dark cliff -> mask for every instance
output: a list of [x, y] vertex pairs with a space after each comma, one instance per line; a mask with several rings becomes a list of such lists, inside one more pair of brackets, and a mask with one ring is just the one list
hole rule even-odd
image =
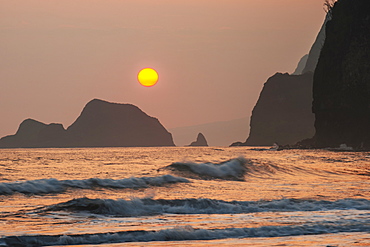
[[326, 23], [331, 19], [331, 15], [327, 14], [323, 24], [317, 36], [315, 41], [312, 46], [309, 53], [304, 69], [302, 70], [302, 74], [306, 73], [307, 72], [314, 72], [318, 62], [320, 56], [321, 50], [325, 41], [326, 35]]
[[301, 75], [293, 75], [277, 73], [273, 76], [265, 83], [257, 103], [252, 112], [250, 134], [247, 140], [243, 145], [261, 146], [266, 145], [271, 145], [275, 142], [285, 145], [288, 144], [293, 144], [303, 139], [314, 136], [314, 116], [311, 111], [312, 97], [312, 73], [308, 73]]
[[172, 136], [160, 123], [157, 119], [149, 116], [142, 111], [136, 106], [128, 104], [117, 104], [95, 99], [85, 106], [81, 114], [73, 124], [65, 130], [61, 124], [45, 124], [32, 119], [28, 119], [22, 122], [16, 134], [4, 137], [0, 139], [0, 148], [53, 147], [132, 147], [155, 146], [174, 146]]
[[302, 57], [295, 71], [292, 75], [278, 73], [268, 79], [252, 112], [249, 136], [245, 143], [239, 142], [233, 143], [232, 146], [241, 146], [250, 145], [254, 146], [263, 145], [272, 145], [274, 142], [282, 145], [293, 145], [302, 140], [310, 138], [314, 135], [314, 115], [312, 112], [312, 97], [313, 75], [325, 37], [325, 26], [331, 15], [327, 15], [321, 29], [316, 38], [314, 43], [311, 48], [309, 54]]
[[331, 13], [333, 18], [326, 24], [326, 38], [316, 69], [314, 76], [313, 93], [313, 111], [315, 114], [315, 124], [316, 132], [314, 140], [317, 147], [338, 146], [343, 143], [354, 147], [355, 148], [370, 147], [370, 134], [369, 130], [370, 124], [370, 0], [339, 0], [334, 6]]
[[[292, 74], [293, 75], [298, 75], [303, 74], [303, 70], [307, 67], [307, 63], [309, 56], [309, 54], [307, 54], [303, 56], [300, 60], [298, 64], [296, 69], [295, 70]], [[313, 69], [312, 71], [314, 71]]]
[[189, 146], [208, 146], [208, 144], [205, 137], [202, 133], [199, 133], [197, 137], [196, 141], [192, 142]]

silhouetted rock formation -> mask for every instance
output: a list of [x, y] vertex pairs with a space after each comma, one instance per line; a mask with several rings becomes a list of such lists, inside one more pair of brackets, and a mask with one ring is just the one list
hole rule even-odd
[[308, 58], [305, 66], [302, 72], [302, 74], [306, 73], [307, 72], [314, 72], [318, 62], [320, 55], [321, 50], [325, 41], [326, 35], [325, 26], [326, 28], [326, 23], [330, 20], [331, 16], [330, 14], [327, 14], [323, 24], [317, 36], [315, 41], [310, 50]]
[[292, 74], [293, 75], [298, 75], [302, 74], [304, 69], [305, 69], [308, 59], [309, 55], [307, 54], [303, 56], [300, 60], [298, 64], [296, 69], [295, 70]]
[[291, 74], [294, 75], [298, 75], [303, 74], [309, 72], [314, 72], [320, 55], [321, 50], [325, 41], [326, 34], [325, 29], [327, 21], [331, 19], [331, 15], [327, 14], [323, 24], [317, 36], [315, 41], [312, 46], [309, 52], [309, 54], [304, 55], [299, 62], [297, 67], [295, 71]]
[[149, 116], [135, 106], [130, 104], [124, 104], [110, 103], [102, 100], [94, 99], [87, 104], [78, 119], [66, 130], [70, 138], [71, 146], [82, 146], [86, 147], [103, 146], [118, 146], [122, 147], [135, 146], [174, 146], [172, 136], [160, 123], [157, 119]]
[[171, 133], [176, 146], [185, 146], [192, 142], [194, 137], [199, 133], [201, 133], [207, 137], [207, 142], [209, 146], [227, 146], [235, 140], [239, 138], [244, 136], [244, 141], [248, 136], [248, 131], [246, 131], [246, 126], [249, 126], [250, 121], [250, 117], [246, 117], [244, 118], [226, 121], [220, 121], [197, 125], [190, 126], [180, 127], [169, 129], [170, 134]]
[[236, 142], [233, 146], [241, 145], [264, 146], [269, 146], [276, 142], [283, 145], [290, 144], [294, 144], [303, 139], [314, 136], [314, 116], [311, 111], [312, 97], [312, 73], [307, 73], [303, 75], [293, 75], [277, 73], [266, 81], [257, 103], [253, 110], [251, 118], [250, 129], [250, 134], [246, 142], [241, 144]]
[[20, 125], [18, 130], [16, 134], [7, 136], [0, 139], [0, 147], [15, 147], [19, 148], [26, 147], [54, 147], [59, 146], [60, 141], [64, 140], [66, 132], [62, 125], [53, 123], [48, 125], [32, 119], [25, 119]]
[[246, 142], [235, 142], [230, 146], [244, 146], [248, 145], [257, 146], [270, 146], [276, 142], [282, 145], [292, 145], [303, 139], [311, 138], [314, 134], [314, 115], [312, 112], [312, 97], [313, 75], [320, 53], [320, 51], [325, 39], [325, 28], [326, 23], [330, 17], [328, 14], [323, 25], [315, 41], [310, 50], [309, 54], [302, 57], [295, 71], [292, 75], [278, 73], [268, 79], [264, 86], [257, 103], [253, 110], [250, 125], [250, 133]]
[[15, 135], [3, 137], [0, 141], [0, 147], [6, 148], [31, 147], [132, 147], [155, 146], [174, 146], [172, 136], [160, 123], [157, 119], [149, 116], [135, 106], [130, 104], [124, 104], [110, 103], [102, 100], [94, 99], [85, 106], [81, 114], [73, 124], [65, 130], [61, 124], [51, 124], [47, 125], [37, 121], [30, 119], [23, 121]]
[[202, 133], [199, 133], [197, 137], [196, 141], [192, 142], [189, 146], [208, 146], [208, 144], [205, 137]]
[[332, 20], [328, 21], [326, 28], [326, 38], [314, 76], [313, 95], [313, 111], [316, 117], [315, 124], [316, 132], [314, 140], [316, 147], [336, 147], [344, 143], [355, 148], [370, 147], [370, 133], [369, 129], [370, 125], [370, 0], [339, 0], [334, 6], [332, 10]]

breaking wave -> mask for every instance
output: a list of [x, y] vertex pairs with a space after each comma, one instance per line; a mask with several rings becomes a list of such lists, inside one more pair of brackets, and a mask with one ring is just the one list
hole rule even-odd
[[302, 168], [294, 166], [287, 167], [283, 167], [276, 164], [270, 163], [272, 162], [255, 161], [250, 160], [243, 157], [240, 157], [223, 162], [219, 163], [205, 163], [183, 162], [176, 162], [166, 167], [178, 173], [182, 176], [186, 176], [196, 178], [192, 175], [195, 175], [201, 178], [206, 179], [218, 178], [219, 179], [229, 180], [244, 181], [246, 175], [252, 177], [258, 177], [262, 178], [267, 176], [269, 177], [279, 172], [289, 174], [295, 174], [298, 172], [308, 173], [312, 174], [316, 172], [306, 170]]
[[58, 211], [87, 212], [89, 213], [115, 216], [128, 217], [168, 214], [235, 214], [261, 212], [282, 212], [305, 211], [314, 211], [345, 210], [351, 209], [360, 210], [370, 210], [370, 201], [363, 199], [344, 199], [335, 201], [292, 199], [286, 199], [267, 201], [233, 201], [229, 202], [220, 200], [206, 199], [178, 199], [174, 200], [156, 199], [158, 200], [148, 198], [127, 200], [120, 199], [116, 200], [110, 199], [100, 199], [78, 198], [62, 203], [57, 204], [42, 208], [37, 212]]
[[308, 235], [317, 234], [330, 234], [342, 232], [370, 232], [370, 227], [367, 221], [342, 221], [325, 222], [310, 224], [304, 224], [292, 226], [266, 226], [255, 228], [237, 228], [215, 229], [194, 229], [190, 226], [186, 227], [169, 229], [156, 231], [127, 231], [106, 233], [90, 234], [68, 235], [59, 235], [11, 236], [0, 239], [1, 242], [9, 246], [41, 246], [64, 245], [91, 244], [113, 243], [134, 242], [165, 241], [200, 240], [209, 240], [231, 238], [244, 238], [267, 237], [278, 237]]
[[119, 189], [126, 188], [145, 188], [151, 186], [160, 186], [171, 183], [186, 183], [190, 181], [184, 178], [172, 176], [173, 175], [162, 175], [164, 176], [150, 177], [142, 177], [138, 178], [134, 177], [117, 180], [111, 179], [105, 179], [93, 178], [82, 180], [59, 180], [52, 178], [48, 179], [32, 180], [21, 182], [4, 183], [0, 183], [0, 195], [11, 195], [15, 193], [32, 194], [59, 193], [66, 191], [68, 188], [91, 189], [98, 187], [105, 188], [115, 188]]
[[247, 171], [246, 164], [248, 163], [252, 163], [251, 161], [246, 159], [243, 156], [238, 158], [229, 160], [225, 162], [219, 163], [204, 163], [182, 162], [175, 162], [168, 166], [169, 169], [180, 171], [185, 171], [189, 172], [205, 177], [217, 178], [231, 180], [244, 180], [244, 175]]

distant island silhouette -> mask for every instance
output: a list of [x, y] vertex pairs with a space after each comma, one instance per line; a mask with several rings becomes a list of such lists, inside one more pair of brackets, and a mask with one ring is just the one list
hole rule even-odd
[[0, 148], [37, 148], [60, 147], [138, 147], [161, 146], [175, 146], [171, 135], [157, 119], [149, 116], [137, 107], [131, 104], [123, 104], [113, 103], [98, 99], [94, 99], [87, 103], [80, 115], [73, 124], [66, 129], [59, 123], [45, 124], [32, 119], [27, 119], [22, 122], [17, 130], [16, 134], [7, 136], [0, 139]]

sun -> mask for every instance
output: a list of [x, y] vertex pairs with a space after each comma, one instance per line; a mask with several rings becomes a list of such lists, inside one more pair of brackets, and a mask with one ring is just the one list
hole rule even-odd
[[141, 70], [140, 71], [137, 77], [140, 84], [146, 87], [150, 87], [155, 85], [158, 81], [159, 77], [157, 71], [151, 68], [145, 68]]

